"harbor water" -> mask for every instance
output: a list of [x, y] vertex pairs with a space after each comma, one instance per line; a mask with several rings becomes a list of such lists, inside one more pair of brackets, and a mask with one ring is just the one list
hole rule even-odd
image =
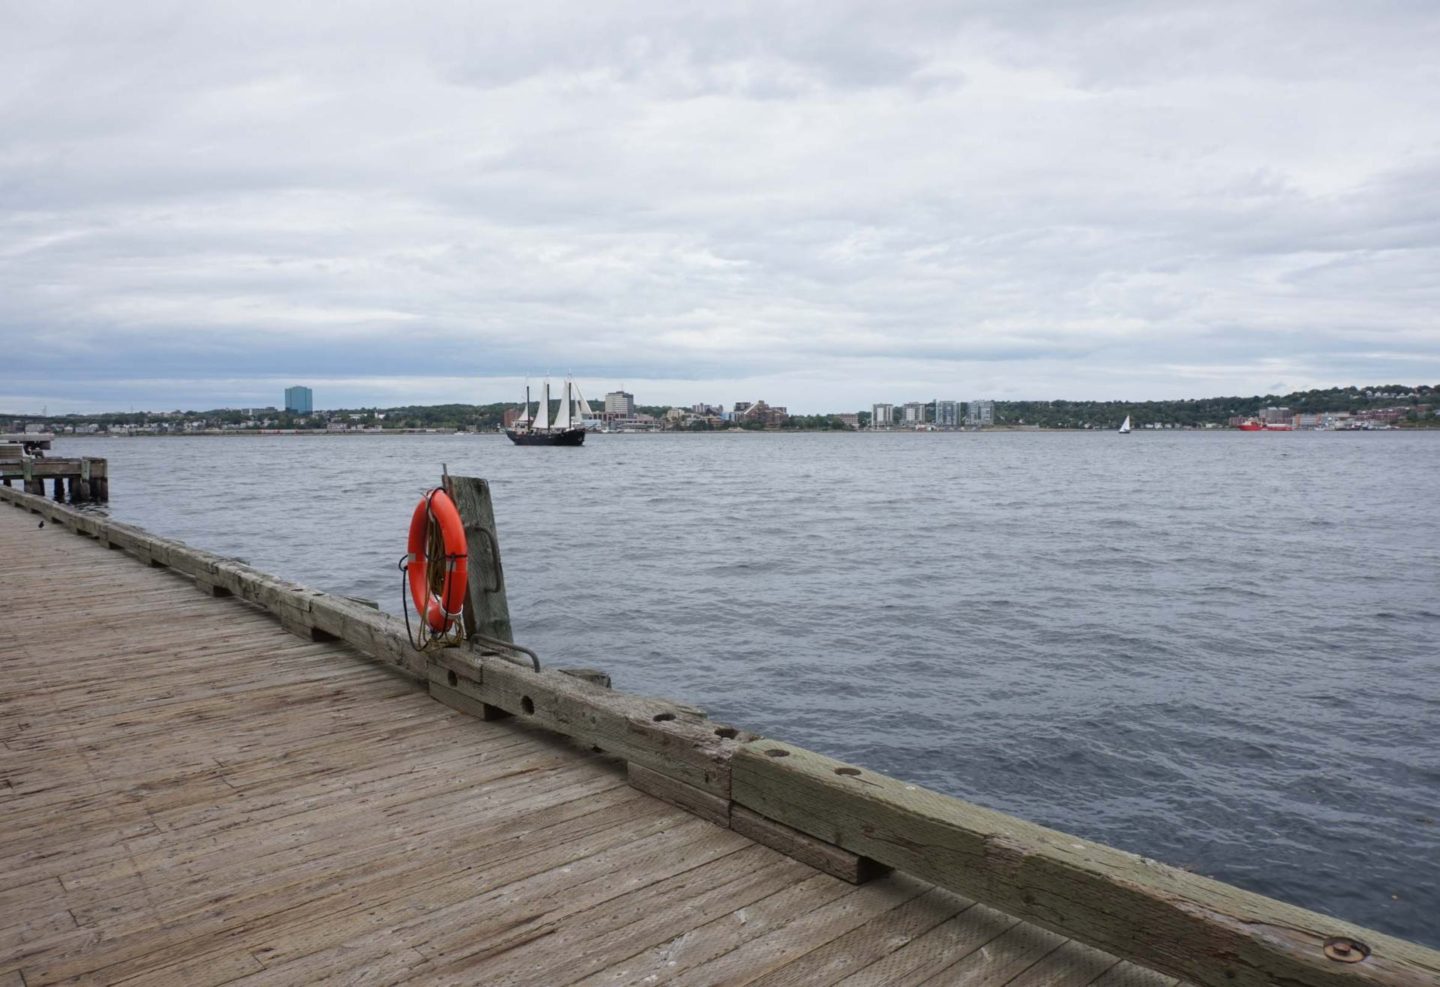
[[109, 457], [112, 516], [319, 588], [401, 607], [400, 559], [411, 509], [442, 468], [491, 480], [516, 638], [553, 664], [604, 667], [620, 688], [696, 702], [718, 718], [989, 806], [1436, 947], [1440, 940], [1440, 433], [1114, 433], [593, 435], [582, 449], [515, 448], [500, 435], [59, 439], [53, 454]]

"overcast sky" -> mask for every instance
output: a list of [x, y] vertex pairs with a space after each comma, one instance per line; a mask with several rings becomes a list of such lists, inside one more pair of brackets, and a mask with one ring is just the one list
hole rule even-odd
[[1232, 3], [674, 3], [169, 3], [0, 0], [0, 412], [279, 405], [284, 385], [310, 383], [319, 407], [516, 399], [527, 377], [573, 374], [593, 396], [623, 384], [644, 404], [767, 400], [801, 412], [856, 409], [874, 402], [951, 398], [1152, 398], [1264, 393], [1320, 385], [1440, 381], [1440, 2]]

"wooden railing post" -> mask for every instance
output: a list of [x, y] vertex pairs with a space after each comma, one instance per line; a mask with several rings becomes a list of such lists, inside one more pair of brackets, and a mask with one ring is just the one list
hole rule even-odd
[[513, 642], [513, 630], [511, 625], [490, 490], [487, 482], [479, 477], [447, 476], [446, 481], [448, 490], [459, 511], [467, 539], [468, 568], [467, 597], [463, 618], [467, 636], [477, 634], [508, 642]]

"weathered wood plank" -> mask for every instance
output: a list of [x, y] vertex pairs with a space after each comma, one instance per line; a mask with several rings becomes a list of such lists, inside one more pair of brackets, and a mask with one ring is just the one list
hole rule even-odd
[[730, 803], [730, 825], [736, 831], [760, 843], [801, 861], [819, 870], [852, 884], [862, 884], [884, 875], [890, 869], [873, 860], [829, 843], [761, 815], [739, 804]]
[[737, 907], [698, 927], [686, 930], [635, 955], [622, 959], [576, 983], [575, 987], [615, 987], [634, 984], [667, 984], [688, 970], [701, 967], [749, 942], [782, 928], [792, 921], [852, 892], [852, 887], [823, 874], [813, 874], [755, 903]]
[[686, 784], [667, 775], [661, 774], [636, 763], [629, 763], [627, 767], [627, 775], [630, 785], [638, 790], [676, 806], [722, 827], [730, 828], [730, 804], [729, 800]]
[[923, 894], [814, 950], [751, 983], [748, 987], [780, 987], [803, 984], [809, 987], [829, 987], [852, 973], [870, 966], [971, 906], [972, 902], [938, 888], [933, 888]]
[[853, 889], [848, 893], [810, 911], [791, 917], [789, 921], [764, 935], [748, 940], [737, 948], [704, 964], [666, 980], [667, 987], [709, 987], [737, 983], [747, 983], [777, 971], [821, 945], [832, 941], [886, 914], [927, 891], [928, 886], [914, 879], [899, 875], [893, 876]]
[[1086, 987], [1098, 977], [1117, 964], [1115, 957], [1074, 940], [1070, 940], [1010, 981], [1007, 987]]
[[837, 987], [913, 987], [931, 982], [962, 959], [983, 948], [1019, 922], [1014, 917], [976, 903], [950, 919], [908, 941], [885, 957], [839, 981]]
[[[1440, 953], [1119, 850], [1055, 831], [849, 765], [788, 744], [760, 740], [746, 745], [732, 757], [732, 797], [735, 803], [825, 841], [880, 861], [1123, 957], [1136, 958], [1164, 972], [1219, 987], [1282, 983], [1314, 985], [1369, 984], [1432, 986], [1440, 979]], [[1324, 946], [1333, 936], [1363, 941], [1371, 952], [1362, 963], [1346, 963], [1327, 958]]]

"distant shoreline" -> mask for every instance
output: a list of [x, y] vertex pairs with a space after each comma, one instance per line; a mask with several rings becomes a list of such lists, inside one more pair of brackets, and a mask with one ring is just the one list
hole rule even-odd
[[[109, 433], [53, 433], [53, 440], [96, 439], [117, 440], [155, 438], [171, 439], [196, 437], [261, 439], [299, 437], [344, 439], [348, 438], [436, 436], [501, 437], [505, 433], [498, 431], [411, 430], [391, 429], [371, 431], [271, 430], [208, 430], [181, 432]], [[883, 430], [791, 429], [748, 430], [742, 429], [706, 430], [667, 430], [624, 432], [596, 432], [591, 435], [610, 437], [679, 436], [700, 437], [724, 435], [862, 435], [866, 434], [907, 435], [969, 435], [1031, 433], [1064, 434], [1116, 434], [1114, 429], [1086, 429], [1031, 426], [991, 426], [978, 429], [887, 429]], [[1440, 432], [1440, 428], [1421, 425], [1366, 429], [1298, 429], [1285, 431], [1308, 432]], [[1163, 429], [1135, 429], [1132, 434], [1159, 433], [1232, 433], [1242, 431], [1231, 427], [1202, 428], [1186, 427]]]

